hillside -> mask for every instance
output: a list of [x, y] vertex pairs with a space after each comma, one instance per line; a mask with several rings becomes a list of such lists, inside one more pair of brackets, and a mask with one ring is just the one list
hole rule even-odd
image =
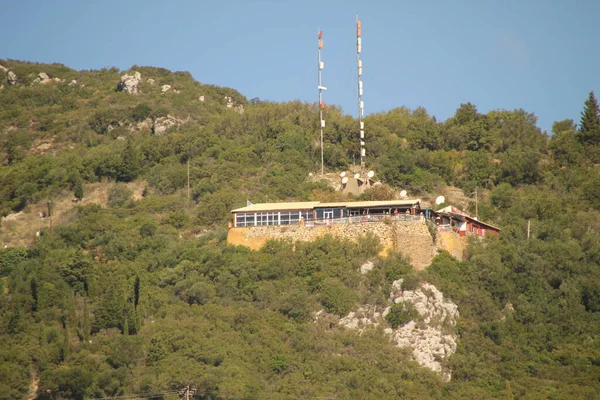
[[363, 200], [392, 199], [402, 190], [429, 203], [442, 193], [448, 202], [474, 213], [476, 188], [478, 217], [503, 228], [499, 239], [471, 240], [463, 262], [441, 252], [426, 269], [417, 272], [406, 258], [393, 252], [381, 258], [378, 239], [368, 234], [353, 242], [327, 236], [308, 242], [271, 241], [257, 251], [225, 244], [230, 210], [250, 202], [349, 200], [333, 188], [338, 172], [352, 169], [359, 150], [355, 120], [333, 105], [326, 108], [325, 169], [330, 179], [319, 179], [318, 110], [314, 104], [249, 100], [235, 90], [198, 82], [188, 73], [149, 67], [76, 71], [64, 66], [0, 59], [0, 214], [3, 218], [0, 235], [0, 398], [83, 399], [149, 394], [146, 398], [173, 399], [187, 384], [196, 388], [197, 399], [398, 398], [524, 398], [600, 398], [600, 116], [592, 94], [584, 106], [584, 122], [556, 121], [551, 136], [537, 128], [535, 115], [523, 110], [497, 110], [481, 115], [473, 104], [461, 104], [450, 119], [438, 122], [423, 109], [399, 108], [365, 117], [368, 166], [383, 184], [360, 195]]

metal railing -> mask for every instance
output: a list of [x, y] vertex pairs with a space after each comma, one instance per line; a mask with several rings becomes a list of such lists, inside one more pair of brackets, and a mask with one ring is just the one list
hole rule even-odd
[[340, 224], [368, 223], [371, 222], [383, 222], [406, 221], [420, 221], [424, 220], [423, 215], [401, 214], [397, 215], [383, 214], [373, 214], [369, 215], [365, 215], [345, 217], [340, 218], [322, 219], [310, 220], [305, 222], [305, 226], [309, 227], [318, 226], [324, 226]]

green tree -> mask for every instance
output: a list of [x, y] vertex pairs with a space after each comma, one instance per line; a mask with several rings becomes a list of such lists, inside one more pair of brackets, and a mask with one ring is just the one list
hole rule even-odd
[[82, 200], [84, 196], [84, 190], [81, 179], [76, 180], [76, 181], [73, 189], [75, 198], [79, 200]]
[[127, 139], [125, 147], [121, 155], [121, 161], [117, 175], [117, 181], [128, 182], [133, 181], [138, 175], [140, 173], [142, 165], [141, 166], [142, 159], [140, 151], [134, 145], [132, 139]]
[[600, 108], [593, 91], [592, 90], [584, 104], [584, 109], [581, 115], [581, 119], [579, 129], [579, 140], [582, 144], [595, 146], [600, 144]]
[[552, 151], [555, 159], [561, 165], [572, 165], [577, 164], [581, 156], [583, 149], [581, 144], [578, 140], [577, 125], [571, 120], [563, 120], [565, 121], [554, 122], [552, 126], [552, 136], [549, 143], [549, 147]]

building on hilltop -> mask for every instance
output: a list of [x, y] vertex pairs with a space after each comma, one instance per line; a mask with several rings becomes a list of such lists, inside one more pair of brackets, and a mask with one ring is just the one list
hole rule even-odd
[[499, 228], [480, 221], [453, 207], [435, 211], [428, 208], [422, 209], [420, 200], [404, 200], [343, 202], [322, 203], [317, 201], [307, 202], [273, 203], [252, 204], [232, 210], [233, 220], [230, 224], [227, 239], [229, 245], [241, 245], [257, 250], [263, 247], [269, 240], [312, 241], [327, 235], [353, 240], [357, 240], [368, 233], [379, 237], [381, 247], [380, 255], [385, 256], [389, 250], [402, 253], [410, 259], [413, 266], [418, 270], [426, 268], [438, 252], [444, 249], [461, 261], [466, 249], [466, 236], [474, 235], [478, 237], [498, 234]]
[[422, 213], [419, 199], [413, 200], [370, 201], [323, 203], [316, 201], [309, 202], [271, 203], [250, 204], [245, 207], [232, 210], [233, 218], [232, 227], [246, 227], [272, 225], [285, 225], [304, 224], [305, 226], [324, 225], [339, 223], [370, 222], [379, 221], [386, 217], [394, 219], [419, 218]]

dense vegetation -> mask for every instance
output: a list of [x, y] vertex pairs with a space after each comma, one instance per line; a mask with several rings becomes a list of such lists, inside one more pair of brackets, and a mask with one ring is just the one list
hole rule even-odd
[[[26, 398], [32, 378], [39, 378], [39, 399], [107, 397], [138, 393], [163, 393], [155, 398], [176, 398], [176, 392], [188, 384], [197, 387], [197, 399], [257, 398], [587, 398], [600, 397], [600, 141], [600, 116], [593, 92], [585, 101], [579, 126], [570, 120], [555, 122], [550, 136], [537, 128], [535, 115], [522, 110], [479, 113], [473, 104], [461, 104], [452, 118], [439, 123], [423, 109], [397, 109], [367, 117], [370, 166], [384, 183], [427, 198], [446, 185], [454, 185], [468, 193], [480, 188], [479, 216], [503, 227], [500, 239], [471, 242], [465, 262], [442, 252], [428, 269], [416, 274], [399, 254], [379, 259], [377, 239], [363, 236], [356, 244], [329, 238], [303, 244], [271, 242], [259, 252], [226, 246], [223, 226], [232, 208], [253, 201], [338, 199], [326, 183], [307, 179], [309, 171], [319, 170], [317, 108], [298, 102], [281, 104], [247, 99], [234, 90], [196, 83], [189, 74], [150, 67], [131, 67], [142, 73], [141, 94], [134, 96], [114, 90], [122, 73], [115, 68], [98, 71], [75, 71], [63, 66], [0, 61], [19, 76], [20, 83], [0, 90], [0, 215], [6, 215], [68, 193], [80, 199], [88, 182], [111, 182], [110, 206], [74, 206], [67, 224], [55, 226], [28, 247], [0, 248], [0, 399]], [[460, 306], [458, 352], [447, 361], [454, 378], [447, 383], [410, 360], [409, 351], [393, 347], [378, 328], [361, 335], [336, 326], [334, 315], [343, 315], [363, 303], [385, 305], [391, 282], [401, 277], [410, 282], [428, 281]], [[325, 154], [326, 168], [335, 172], [350, 165], [358, 151], [355, 119], [328, 105]], [[150, 121], [169, 115], [188, 121], [160, 136], [152, 134]], [[123, 183], [138, 180], [147, 182], [144, 198], [134, 201]], [[32, 84], [35, 74], [42, 71], [66, 83]], [[389, 323], [402, 324], [413, 310], [398, 307]], [[365, 260], [375, 261], [375, 269], [363, 277], [358, 269]], [[243, 114], [227, 108], [225, 96], [244, 106]], [[315, 323], [311, 315], [322, 308], [332, 315]], [[191, 202], [186, 200], [187, 162], [190, 166]], [[180, 91], [160, 94], [163, 83]], [[530, 221], [532, 235], [527, 241], [526, 222]], [[382, 190], [369, 196], [390, 196]]]

